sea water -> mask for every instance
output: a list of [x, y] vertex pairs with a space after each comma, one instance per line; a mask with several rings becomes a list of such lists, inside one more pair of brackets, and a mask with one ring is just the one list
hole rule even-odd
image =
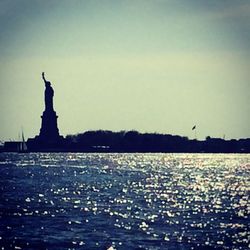
[[0, 158], [0, 243], [1, 249], [134, 249], [250, 249], [250, 203], [249, 199], [250, 183], [250, 155], [244, 154], [116, 154], [54, 153], [31, 153], [27, 154], [1, 153]]

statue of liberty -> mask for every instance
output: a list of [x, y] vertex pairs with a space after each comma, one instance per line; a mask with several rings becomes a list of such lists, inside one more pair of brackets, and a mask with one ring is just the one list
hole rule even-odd
[[45, 84], [44, 98], [45, 104], [45, 109], [41, 117], [42, 118], [40, 131], [39, 135], [34, 138], [30, 138], [28, 144], [29, 142], [29, 147], [34, 151], [50, 151], [52, 152], [59, 149], [59, 148], [63, 147], [64, 143], [64, 139], [63, 136], [60, 136], [59, 131], [57, 124], [57, 119], [58, 117], [53, 107], [53, 103], [54, 91], [52, 87], [50, 82], [45, 79], [45, 74], [46, 73], [42, 72], [42, 78]]
[[44, 81], [45, 85], [45, 91], [44, 95], [45, 103], [45, 111], [51, 111], [55, 110], [53, 108], [53, 101], [54, 91], [52, 87], [51, 86], [51, 82], [50, 82], [45, 79], [45, 75], [43, 71], [42, 73], [42, 77]]

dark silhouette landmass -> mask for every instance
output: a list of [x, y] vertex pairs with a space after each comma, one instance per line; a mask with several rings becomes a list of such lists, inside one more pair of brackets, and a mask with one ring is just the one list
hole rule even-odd
[[190, 153], [246, 153], [250, 153], [250, 139], [230, 140], [223, 140], [225, 139], [207, 137], [205, 141], [191, 140], [186, 137], [175, 135], [151, 133], [140, 133], [136, 131], [126, 131], [116, 132], [101, 130], [96, 131], [89, 131], [75, 135], [68, 135], [65, 139], [65, 150], [75, 152], [142, 152], [140, 153], [149, 152], [158, 152], [179, 153], [183, 152]]
[[[28, 151], [31, 152], [99, 152], [136, 153], [155, 153], [159, 152], [166, 153], [250, 153], [250, 138], [235, 140], [237, 139], [226, 140], [219, 138], [212, 138], [208, 136], [205, 140], [188, 139], [188, 137], [167, 134], [147, 133], [140, 133], [136, 131], [125, 131], [115, 132], [104, 130], [99, 130], [95, 131], [88, 131], [79, 134], [66, 136], [66, 138], [60, 140], [60, 143], [54, 144], [34, 144], [32, 140], [27, 140]], [[5, 151], [15, 151], [16, 146], [15, 144], [20, 142], [6, 142], [10, 145], [5, 145]]]
[[[191, 140], [186, 137], [175, 135], [151, 133], [140, 133], [136, 131], [127, 131], [115, 132], [103, 130], [93, 131], [89, 131], [75, 135], [69, 135], [65, 138], [59, 134], [57, 123], [58, 116], [54, 110], [53, 103], [54, 91], [50, 82], [45, 79], [45, 75], [43, 71], [42, 78], [45, 84], [44, 100], [45, 104], [45, 109], [42, 116], [41, 115], [42, 120], [40, 132], [35, 138], [29, 138], [27, 141], [28, 152], [117, 152], [126, 153], [139, 152], [143, 153], [150, 152], [179, 153], [246, 153], [250, 153], [250, 138], [246, 139], [238, 139], [226, 140], [218, 138], [212, 138], [208, 136], [205, 141]], [[5, 142], [4, 147], [0, 150], [5, 151], [10, 151], [19, 152], [20, 144], [25, 142]], [[195, 125], [192, 129], [193, 130], [197, 129]]]

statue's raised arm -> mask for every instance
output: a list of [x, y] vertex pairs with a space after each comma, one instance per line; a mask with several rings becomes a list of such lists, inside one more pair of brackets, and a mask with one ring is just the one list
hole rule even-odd
[[45, 73], [43, 71], [42, 73], [42, 77], [46, 85], [47, 80], [46, 82], [45, 76]]

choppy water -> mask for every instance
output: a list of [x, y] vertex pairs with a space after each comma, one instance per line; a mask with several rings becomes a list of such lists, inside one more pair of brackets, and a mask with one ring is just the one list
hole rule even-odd
[[0, 154], [0, 244], [3, 249], [106, 249], [111, 246], [116, 249], [250, 249], [250, 203], [249, 199], [250, 183], [250, 155], [168, 154], [54, 154], [49, 153], [19, 154], [5, 154]]

